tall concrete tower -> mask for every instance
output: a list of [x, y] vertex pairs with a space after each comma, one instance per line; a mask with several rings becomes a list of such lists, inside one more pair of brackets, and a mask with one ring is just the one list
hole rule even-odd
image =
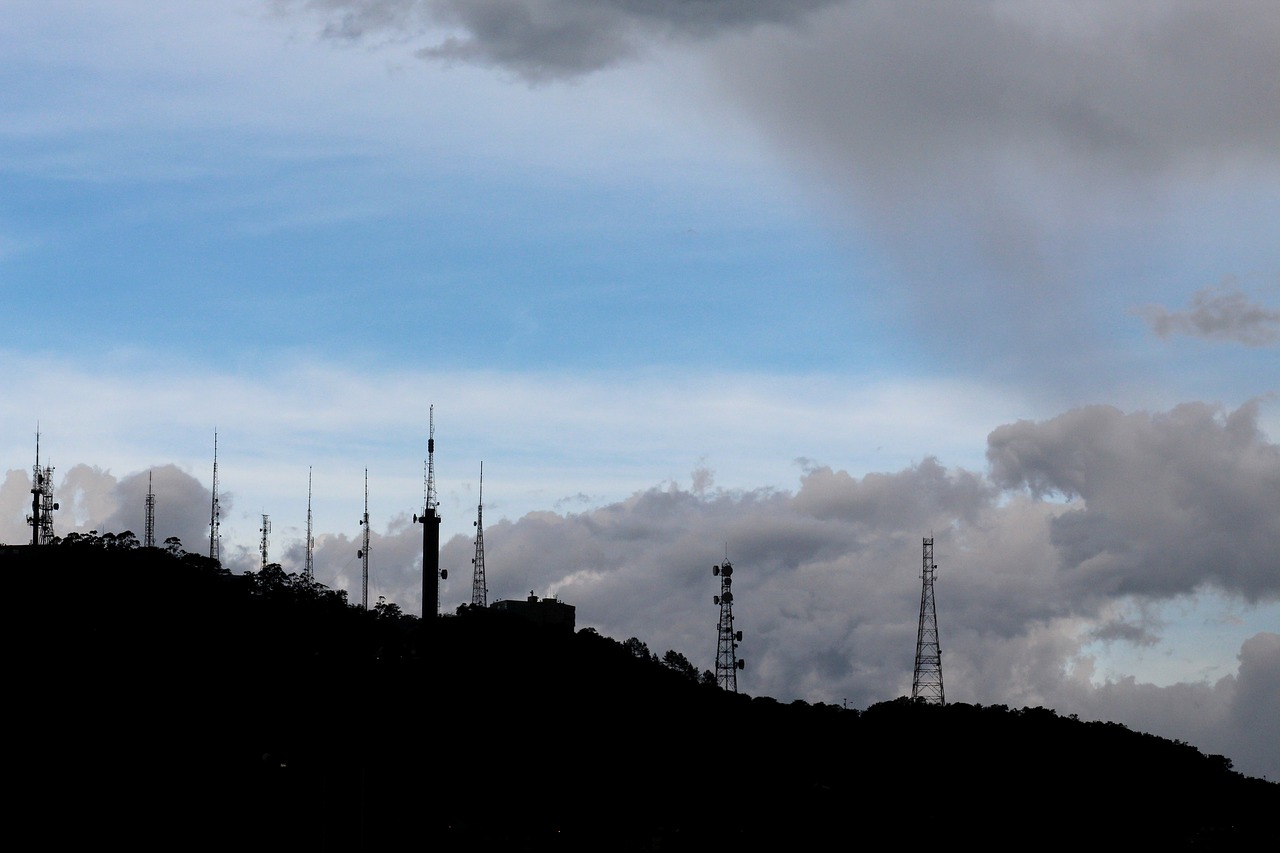
[[429, 432], [424, 491], [424, 509], [421, 516], [414, 517], [414, 522], [423, 524], [423, 572], [422, 619], [433, 618], [439, 615], [439, 580], [447, 578], [447, 572], [439, 568], [440, 532], [441, 518], [438, 513], [438, 502], [436, 496], [434, 464], [434, 405], [429, 408]]

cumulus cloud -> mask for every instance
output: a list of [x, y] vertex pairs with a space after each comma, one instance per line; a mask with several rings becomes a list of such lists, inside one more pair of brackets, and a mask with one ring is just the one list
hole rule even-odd
[[348, 40], [430, 40], [415, 53], [423, 59], [461, 62], [504, 69], [531, 81], [568, 78], [593, 72], [645, 55], [652, 44], [664, 41], [702, 40], [726, 32], [772, 23], [791, 23], [836, 0], [560, 0], [275, 0], [277, 11], [309, 10], [322, 16], [324, 36]]
[[[1254, 746], [1275, 727], [1248, 724], [1277, 705], [1267, 686], [1276, 657], [1265, 637], [1245, 643], [1238, 674], [1218, 681], [1160, 686], [1123, 678], [1097, 683], [1087, 648], [1096, 641], [1158, 648], [1167, 626], [1152, 616], [1125, 617], [1123, 604], [1168, 602], [1212, 588], [1261, 604], [1280, 598], [1269, 558], [1280, 539], [1272, 510], [1280, 499], [1279, 450], [1258, 431], [1254, 404], [1229, 413], [1200, 403], [1161, 413], [1124, 413], [1101, 406], [1069, 413], [1040, 424], [1011, 424], [992, 431], [989, 474], [947, 468], [934, 458], [899, 471], [856, 476], [824, 466], [810, 467], [797, 490], [688, 491], [671, 484], [647, 489], [624, 501], [577, 514], [534, 513], [487, 528], [485, 535], [490, 600], [552, 594], [577, 607], [578, 622], [619, 638], [639, 636], [655, 651], [679, 649], [702, 669], [714, 666], [715, 582], [710, 567], [727, 557], [735, 564], [735, 616], [746, 637], [740, 649], [748, 664], [739, 681], [749, 693], [860, 705], [909, 693], [918, 611], [923, 537], [934, 537], [938, 576], [936, 592], [949, 698], [955, 701], [1049, 706], [1088, 718], [1111, 719], [1228, 754], [1248, 773], [1276, 773], [1280, 764]], [[471, 540], [455, 536], [441, 552], [452, 573], [441, 595], [445, 611], [470, 599]]]
[[[119, 477], [99, 467], [81, 463], [54, 474], [54, 496], [59, 507], [53, 518], [55, 534], [60, 537], [73, 533], [133, 533], [140, 543], [144, 540], [146, 525], [145, 503], [149, 485], [155, 498], [154, 531], [157, 545], [162, 545], [167, 538], [176, 537], [186, 551], [208, 553], [211, 491], [194, 477], [176, 466], [169, 464]], [[9, 470], [0, 489], [0, 542], [17, 543], [30, 541], [30, 530], [25, 518], [30, 514], [30, 474], [19, 470]], [[221, 502], [224, 510], [231, 507], [230, 497], [224, 495]]]
[[[553, 595], [576, 608], [577, 623], [618, 639], [638, 637], [658, 654], [674, 648], [702, 670], [714, 668], [718, 582], [710, 568], [728, 558], [734, 565], [735, 623], [744, 633], [740, 687], [749, 694], [864, 706], [910, 693], [919, 609], [922, 539], [933, 537], [939, 629], [949, 701], [1050, 707], [1086, 718], [1109, 719], [1225, 754], [1251, 775], [1280, 774], [1280, 758], [1275, 754], [1280, 637], [1267, 631], [1242, 640], [1237, 671], [1213, 681], [1157, 685], [1122, 676], [1099, 681], [1090, 649], [1100, 642], [1158, 650], [1168, 629], [1148, 608], [1214, 590], [1262, 608], [1280, 599], [1273, 557], [1280, 542], [1274, 506], [1280, 505], [1280, 449], [1257, 429], [1257, 403], [1226, 411], [1200, 402], [1152, 414], [1089, 406], [1048, 420], [1003, 425], [990, 432], [987, 473], [948, 466], [932, 456], [899, 470], [856, 475], [824, 465], [809, 464], [796, 489], [718, 489], [711, 471], [699, 468], [688, 489], [668, 482], [580, 513], [535, 512], [485, 525], [488, 601]], [[421, 527], [399, 515], [370, 533], [370, 603], [383, 596], [416, 615], [422, 603]], [[120, 478], [88, 466], [75, 466], [62, 483], [78, 523], [139, 529], [147, 471]], [[358, 603], [362, 593], [361, 532], [354, 522], [350, 531], [316, 534], [316, 579]], [[440, 599], [443, 613], [471, 601], [473, 534], [452, 536], [442, 545]], [[209, 492], [180, 470], [155, 468], [158, 509], [186, 507], [191, 536], [206, 530]], [[9, 472], [0, 491], [0, 506], [18, 515], [30, 486], [21, 472]], [[281, 551], [286, 571], [300, 570], [303, 545], [296, 541]], [[247, 553], [237, 571], [257, 568]]]
[[1245, 640], [1240, 649], [1238, 672], [1211, 683], [1181, 683], [1162, 688], [1125, 677], [1096, 686], [1064, 682], [1050, 700], [1071, 708], [1084, 719], [1128, 721], [1132, 727], [1192, 743], [1204, 752], [1224, 755], [1231, 759], [1236, 770], [1276, 781], [1280, 772], [1280, 634], [1262, 631]]
[[1280, 342], [1280, 310], [1269, 308], [1253, 300], [1229, 279], [1218, 287], [1205, 288], [1193, 295], [1191, 305], [1185, 311], [1170, 311], [1159, 305], [1146, 306], [1139, 311], [1155, 334], [1164, 340], [1178, 334], [1207, 340], [1237, 343], [1252, 347], [1272, 346]]
[[1063, 571], [1063, 580], [1081, 594], [1170, 596], [1190, 592], [1202, 584], [1214, 584], [1251, 600], [1280, 594], [1280, 577], [1275, 573], [1274, 550], [1280, 538], [1280, 450], [1257, 428], [1258, 405], [1255, 401], [1229, 413], [1203, 403], [1183, 404], [1166, 413], [1125, 413], [1105, 405], [1078, 409], [1042, 423], [1022, 422], [997, 428], [990, 436], [988, 453], [993, 481], [1005, 489], [1025, 488], [1037, 495], [1054, 494], [1077, 499], [1051, 521], [1051, 538]]

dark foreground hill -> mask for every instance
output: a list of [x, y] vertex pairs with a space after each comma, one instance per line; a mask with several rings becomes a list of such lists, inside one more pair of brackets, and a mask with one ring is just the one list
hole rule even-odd
[[555, 631], [489, 610], [422, 622], [386, 605], [366, 613], [325, 588], [309, 586], [273, 567], [250, 576], [230, 576], [205, 558], [93, 537], [54, 546], [0, 552], [0, 564], [12, 582], [8, 648], [18, 677], [10, 694], [11, 834], [32, 836], [34, 848], [161, 850], [809, 850], [821, 847], [976, 844], [1001, 849], [1055, 849], [1083, 843], [1172, 850], [1279, 849], [1280, 785], [1235, 774], [1226, 759], [1114, 724], [1084, 723], [1049, 710], [885, 702], [860, 711], [727, 693], [589, 630]]

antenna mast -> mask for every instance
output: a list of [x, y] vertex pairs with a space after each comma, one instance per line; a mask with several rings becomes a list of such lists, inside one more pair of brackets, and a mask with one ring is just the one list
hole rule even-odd
[[424, 507], [422, 515], [414, 518], [415, 523], [423, 523], [423, 575], [422, 618], [433, 618], [439, 615], [439, 580], [447, 578], [447, 571], [439, 568], [439, 543], [441, 518], [438, 514], [434, 470], [434, 405], [429, 409], [429, 432], [427, 460], [425, 464]]
[[214, 447], [212, 485], [211, 517], [210, 526], [210, 545], [209, 556], [211, 560], [220, 563], [220, 534], [219, 530], [220, 516], [220, 511], [218, 493], [217, 434], [215, 429], [214, 440]]
[[472, 605], [483, 608], [487, 607], [487, 589], [485, 571], [482, 513], [483, 505], [483, 463], [481, 463], [478, 509], [477, 513], [475, 547], [475, 555], [472, 561], [474, 566], [473, 577]]
[[271, 528], [268, 514], [262, 514], [261, 542], [260, 546], [261, 560], [261, 566], [264, 570], [268, 564], [268, 553], [269, 535]]
[[36, 442], [36, 459], [33, 469], [32, 492], [32, 515], [27, 519], [32, 527], [32, 545], [43, 545], [52, 544], [55, 539], [51, 514], [60, 507], [53, 500], [53, 466], [41, 467], [39, 459], [39, 427], [37, 427]]
[[145, 501], [144, 547], [155, 547], [155, 520], [154, 516], [155, 510], [155, 497], [152, 488], [152, 475], [149, 471], [148, 484], [148, 492]]
[[366, 467], [365, 472], [365, 500], [363, 517], [359, 523], [363, 528], [363, 547], [357, 553], [357, 557], [362, 559], [362, 609], [367, 610], [369, 571], [369, 544], [370, 540], [368, 504], [368, 476]]
[[309, 466], [308, 491], [308, 501], [306, 535], [304, 568], [303, 573], [303, 578], [308, 587], [314, 582], [313, 550], [314, 544], [312, 510], [312, 472]]
[[721, 565], [713, 566], [712, 575], [721, 577], [721, 593], [713, 597], [713, 601], [720, 607], [720, 615], [717, 627], [718, 639], [716, 665], [716, 679], [719, 686], [725, 690], [737, 693], [737, 671], [745, 668], [745, 661], [737, 657], [736, 651], [738, 642], [743, 638], [742, 631], [734, 631], [732, 609], [733, 595], [731, 591], [733, 568], [727, 557]]
[[934, 541], [931, 537], [923, 539], [923, 561], [922, 588], [917, 645], [915, 660], [912, 693], [912, 699], [940, 705], [945, 705], [943, 682], [934, 593], [934, 579], [937, 566], [934, 562]]

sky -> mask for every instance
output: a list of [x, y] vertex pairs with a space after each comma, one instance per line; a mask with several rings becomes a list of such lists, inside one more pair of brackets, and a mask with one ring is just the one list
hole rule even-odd
[[576, 608], [577, 624], [715, 667], [717, 563], [732, 560], [743, 693], [861, 707], [911, 693], [924, 537], [935, 540], [937, 617], [947, 701], [1051, 708], [1189, 742], [1251, 775], [1280, 780], [1280, 160], [1280, 7], [1271, 2], [852, 2], [848, 0], [199, 0], [96, 5], [64, 0], [6, 0], [0, 34], [0, 542], [25, 542], [35, 450], [55, 472], [55, 533], [143, 530], [148, 481], [156, 496], [156, 536], [208, 554], [215, 435], [223, 563], [237, 573], [259, 569], [264, 514], [270, 560], [300, 571], [310, 499], [317, 580], [360, 601], [365, 484], [370, 518], [370, 595], [422, 612], [421, 513], [430, 426], [442, 524], [441, 610], [471, 601], [481, 466], [487, 600], [553, 595]]

